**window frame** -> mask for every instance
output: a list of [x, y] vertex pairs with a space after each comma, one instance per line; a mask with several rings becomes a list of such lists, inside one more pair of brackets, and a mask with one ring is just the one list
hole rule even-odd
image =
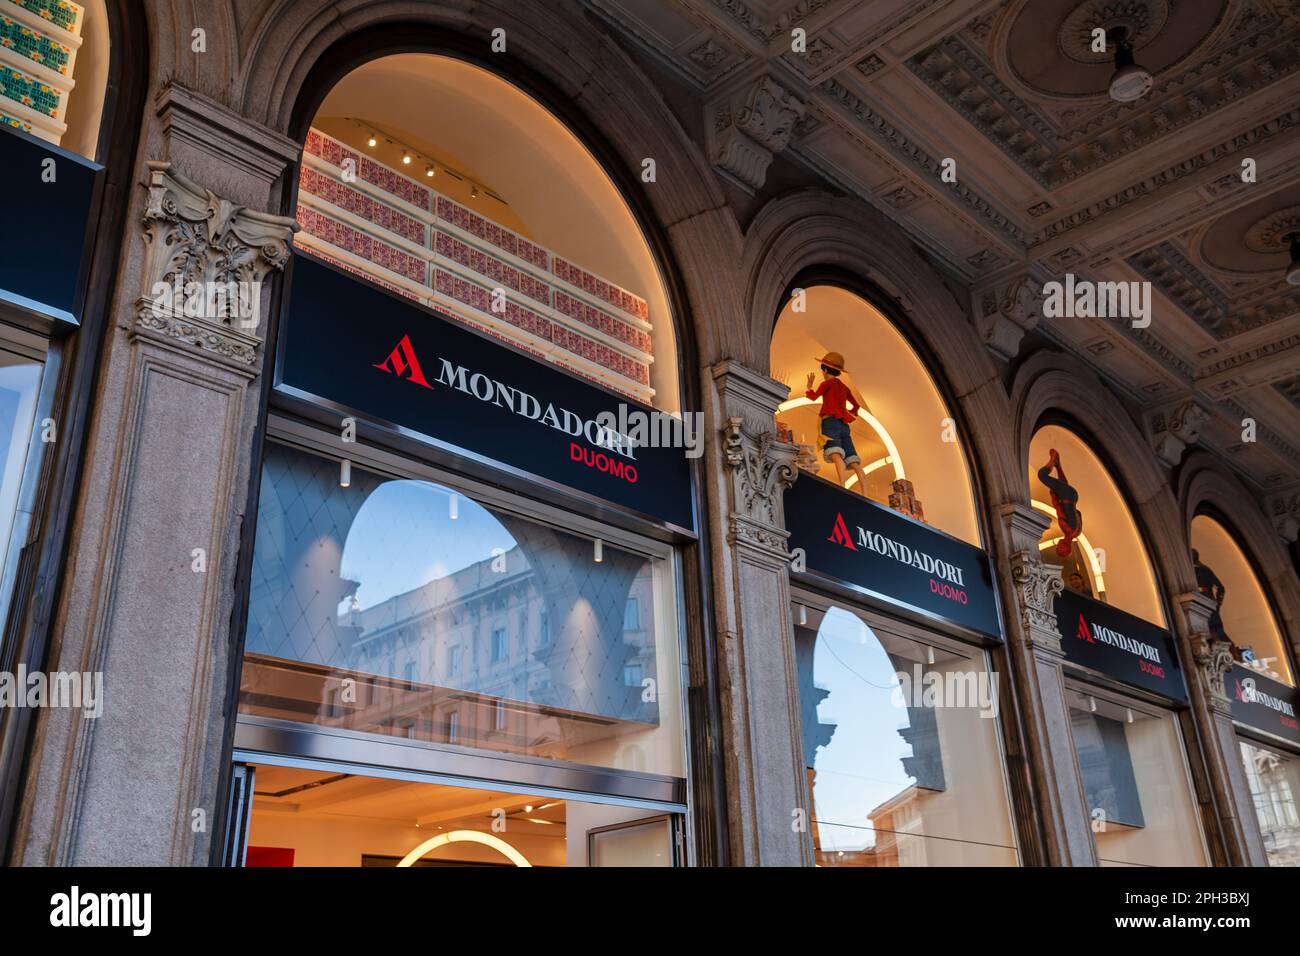
[[[854, 615], [873, 631], [882, 631], [894, 637], [943, 650], [981, 663], [985, 673], [994, 674], [993, 659], [989, 646], [984, 643], [961, 639], [936, 627], [925, 627], [901, 618], [888, 616], [869, 606], [849, 600], [832, 592], [821, 592], [792, 580], [790, 592], [790, 614], [794, 614], [797, 604], [825, 613], [834, 606]], [[997, 680], [998, 702], [998, 717], [994, 719], [1000, 777], [1007, 813], [1007, 824], [1013, 839], [1018, 868], [1030, 865], [1026, 858], [1027, 850], [1017, 814], [1017, 805], [1011, 785], [1010, 770], [1007, 757], [1007, 740], [1001, 720], [1011, 693], [1009, 675], [1000, 675]], [[800, 724], [797, 735], [801, 765], [806, 765], [807, 756], [803, 754], [803, 732]], [[813, 849], [811, 827], [804, 835], [811, 856]]]
[[[687, 697], [689, 681], [684, 600], [674, 600], [674, 618], [679, 692], [672, 703], [680, 710], [683, 777], [614, 769], [471, 748], [466, 746], [418, 741], [238, 713], [235, 720], [233, 751], [235, 761], [302, 767], [360, 767], [359, 773], [542, 795], [551, 795], [686, 814], [690, 826], [687, 794], [691, 792], [691, 744], [693, 731]], [[363, 443], [343, 443], [340, 434], [272, 409], [268, 415], [266, 441], [336, 461], [346, 458], [356, 466], [391, 480], [426, 480], [458, 491], [486, 507], [603, 540], [618, 548], [664, 562], [666, 582], [679, 596], [684, 586], [679, 548], [578, 513], [568, 511], [446, 470], [425, 459], [416, 459]]]

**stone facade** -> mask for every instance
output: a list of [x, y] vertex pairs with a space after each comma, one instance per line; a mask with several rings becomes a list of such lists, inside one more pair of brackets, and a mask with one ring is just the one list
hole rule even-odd
[[[1233, 514], [1292, 648], [1300, 647], [1300, 586], [1280, 532], [1294, 531], [1294, 503], [1277, 498], [1271, 514], [1224, 460], [1194, 445], [1205, 414], [1192, 400], [1171, 404], [1158, 430], [1123, 402], [1104, 376], [1036, 336], [1036, 280], [1020, 270], [986, 284], [959, 279], [921, 251], [896, 220], [811, 173], [785, 171], [779, 192], [764, 191], [773, 165], [807, 115], [786, 69], [743, 78], [709, 104], [708, 129], [693, 137], [644, 68], [595, 15], [557, 16], [542, 3], [398, 3], [272, 3], [255, 17], [243, 4], [222, 4], [222, 16], [187, 5], [148, 0], [149, 83], [142, 113], [114, 120], [138, 128], [126, 222], [121, 241], [119, 281], [97, 304], [111, 319], [103, 346], [81, 357], [98, 365], [99, 383], [87, 421], [79, 494], [65, 504], [73, 538], [47, 641], [49, 669], [103, 670], [117, 705], [93, 727], [60, 710], [41, 713], [29, 742], [8, 860], [21, 864], [208, 864], [219, 857], [240, 636], [237, 567], [249, 533], [249, 487], [261, 455], [267, 397], [269, 310], [295, 225], [286, 212], [299, 158], [302, 115], [319, 64], [368, 28], [394, 24], [448, 52], [489, 44], [488, 26], [505, 28], [510, 52], [502, 73], [539, 81], [596, 129], [619, 184], [635, 183], [644, 157], [656, 157], [659, 173], [635, 204], [673, 282], [687, 406], [704, 412], [708, 440], [698, 471], [703, 529], [694, 566], [710, 569], [687, 586], [707, 592], [705, 629], [716, 646], [718, 739], [698, 727], [691, 743], [699, 766], [716, 757], [720, 801], [695, 858], [714, 865], [808, 865], [812, 841], [790, 821], [807, 807], [790, 612], [791, 577], [782, 496], [797, 478], [797, 447], [778, 440], [771, 417], [788, 390], [769, 377], [772, 328], [789, 284], [812, 270], [835, 269], [876, 292], [909, 339], [922, 343], [978, 469], [977, 504], [1003, 607], [1009, 704], [1003, 735], [1017, 752], [1011, 769], [1024, 863], [1095, 866], [1080, 772], [1073, 754], [1053, 600], [1062, 588], [1059, 572], [1043, 564], [1036, 547], [1047, 520], [1030, 506], [1027, 472], [1029, 437], [1044, 416], [1068, 410], [1096, 438], [1122, 478], [1157, 571], [1191, 681], [1191, 752], [1210, 785], [1197, 798], [1217, 864], [1260, 863], [1262, 852], [1223, 691], [1223, 653], [1209, 638], [1188, 550], [1189, 518], [1207, 504]], [[251, 327], [197, 321], [156, 308], [149, 290], [179, 274], [233, 275], [265, 288], [262, 316]], [[205, 29], [208, 55], [181, 54], [198, 28]], [[1000, 215], [972, 193], [971, 216]], [[693, 658], [693, 684], [709, 685], [700, 659]], [[192, 571], [194, 549], [203, 550], [206, 571]]]

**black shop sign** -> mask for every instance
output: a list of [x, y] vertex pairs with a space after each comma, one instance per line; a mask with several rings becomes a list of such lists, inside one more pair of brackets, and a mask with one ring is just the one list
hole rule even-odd
[[692, 494], [684, 448], [637, 442], [605, 423], [622, 422], [639, 413], [659, 422], [659, 412], [589, 384], [474, 331], [435, 311], [399, 298], [297, 251], [294, 257], [276, 388], [294, 397], [327, 401], [381, 426], [397, 429], [449, 452], [541, 478], [687, 531], [693, 531]]
[[1300, 722], [1297, 715], [1300, 710], [1300, 690], [1283, 684], [1240, 664], [1235, 664], [1225, 678], [1225, 689], [1229, 697], [1234, 720], [1300, 746]]
[[785, 494], [785, 517], [792, 549], [802, 549], [808, 570], [839, 580], [884, 601], [1000, 639], [1001, 633], [990, 566], [986, 552], [817, 477], [801, 476]]
[[1057, 622], [1067, 660], [1093, 669], [1122, 682], [1181, 701], [1187, 701], [1187, 690], [1171, 633], [1142, 619], [1066, 588], [1055, 600]]

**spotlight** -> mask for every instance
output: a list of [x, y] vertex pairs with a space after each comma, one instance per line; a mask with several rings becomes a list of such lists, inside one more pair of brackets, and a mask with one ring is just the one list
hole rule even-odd
[[1109, 94], [1112, 99], [1118, 102], [1132, 102], [1147, 94], [1153, 86], [1153, 77], [1149, 71], [1135, 63], [1132, 45], [1127, 27], [1117, 26], [1107, 32], [1107, 41], [1115, 45], [1115, 58], [1116, 71], [1110, 81]]
[[473, 199], [478, 198], [479, 194], [478, 186], [474, 185], [471, 189], [471, 194], [470, 198]]
[[1290, 240], [1290, 262], [1286, 274], [1286, 281], [1292, 285], [1300, 286], [1300, 232], [1293, 232], [1283, 237], [1284, 241]]
[[408, 165], [412, 162], [412, 158], [408, 152], [404, 150], [402, 156], [402, 162], [404, 165]]
[[435, 169], [433, 165], [427, 165], [425, 172], [426, 177], [433, 177], [435, 174]]
[[373, 132], [369, 137], [367, 142], [369, 147], [373, 148], [377, 146], [377, 137]]

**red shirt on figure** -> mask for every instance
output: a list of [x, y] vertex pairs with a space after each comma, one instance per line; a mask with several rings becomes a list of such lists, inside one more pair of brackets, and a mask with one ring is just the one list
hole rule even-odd
[[[810, 389], [806, 391], [806, 397], [811, 400], [822, 398], [820, 417], [834, 417], [848, 424], [853, 422], [860, 407], [854, 399], [848, 386], [837, 378], [827, 376], [815, 390]], [[848, 410], [847, 405], [852, 405], [853, 411]]]

